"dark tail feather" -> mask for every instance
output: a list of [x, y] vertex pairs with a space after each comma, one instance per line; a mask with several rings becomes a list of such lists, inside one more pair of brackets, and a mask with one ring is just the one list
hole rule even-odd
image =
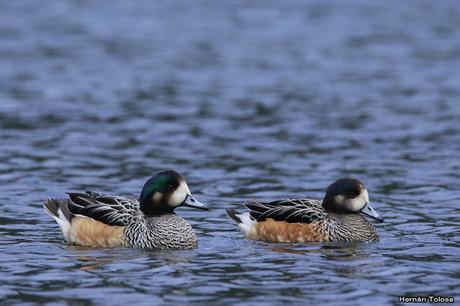
[[43, 206], [44, 206], [45, 211], [52, 216], [59, 218], [59, 215], [58, 210], [60, 209], [65, 217], [69, 222], [73, 217], [68, 208], [68, 204], [66, 200], [63, 200], [50, 198], [45, 201]]
[[226, 209], [226, 210], [228, 217], [229, 217], [239, 224], [239, 223], [243, 223], [242, 222], [240, 218], [236, 216], [236, 214], [240, 214], [234, 209]]

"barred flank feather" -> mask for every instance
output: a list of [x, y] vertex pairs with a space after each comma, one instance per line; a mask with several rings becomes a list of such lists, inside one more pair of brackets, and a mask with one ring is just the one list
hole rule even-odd
[[139, 209], [139, 205], [136, 199], [128, 197], [103, 195], [89, 191], [85, 193], [68, 193], [71, 200], [72, 200], [69, 206], [69, 210], [74, 214], [84, 215], [109, 225], [126, 226], [135, 221], [142, 214]]
[[259, 202], [255, 200], [251, 200], [245, 205], [250, 211], [251, 217], [260, 222], [270, 218], [279, 221], [285, 221], [291, 223], [311, 223], [325, 218], [326, 214], [322, 208], [320, 201], [307, 199], [292, 199], [288, 200], [274, 201], [266, 203]]

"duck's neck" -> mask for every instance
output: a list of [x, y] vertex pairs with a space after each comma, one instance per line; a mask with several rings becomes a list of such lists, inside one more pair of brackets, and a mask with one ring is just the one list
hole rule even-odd
[[342, 208], [338, 205], [336, 204], [335, 197], [328, 194], [326, 194], [322, 202], [322, 207], [329, 212], [333, 212], [342, 213], [344, 212]]
[[159, 202], [154, 202], [150, 200], [151, 201], [141, 201], [140, 204], [140, 209], [144, 214], [146, 216], [157, 216], [167, 214], [173, 214], [174, 212], [174, 208], [171, 208], [167, 203]]

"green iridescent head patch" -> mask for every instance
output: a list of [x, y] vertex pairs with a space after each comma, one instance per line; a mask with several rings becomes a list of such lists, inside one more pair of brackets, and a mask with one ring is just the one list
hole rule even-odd
[[162, 192], [164, 193], [168, 191], [173, 191], [178, 186], [181, 179], [181, 175], [174, 171], [170, 170], [167, 171], [159, 172], [149, 179], [144, 185], [139, 198], [140, 202], [144, 202], [156, 192]]

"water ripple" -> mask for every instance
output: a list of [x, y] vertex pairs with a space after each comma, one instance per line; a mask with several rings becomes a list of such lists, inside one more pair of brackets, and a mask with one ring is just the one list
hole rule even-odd
[[[145, 1], [129, 3], [64, 1], [58, 3], [9, 1], [0, 3], [0, 161], [0, 264], [0, 297], [5, 304], [74, 304], [85, 305], [118, 303], [142, 305], [210, 304], [223, 305], [312, 304], [350, 305], [395, 304], [399, 295], [460, 295], [459, 165], [456, 157], [460, 149], [459, 62], [460, 39], [459, 8], [454, 1], [433, 2], [421, 1], [416, 5], [394, 1], [389, 3], [321, 1], [279, 3], [211, 2], [204, 5], [173, 1], [162, 3]], [[123, 249], [95, 249], [65, 245], [55, 223], [42, 211], [41, 202], [48, 197], [61, 197], [68, 191], [83, 189], [137, 195], [146, 177], [163, 168], [173, 168], [185, 174], [195, 195], [212, 208], [208, 213], [179, 209], [178, 213], [190, 221], [200, 237], [199, 249], [188, 251], [154, 251]], [[380, 243], [358, 244], [276, 244], [244, 240], [223, 209], [250, 198], [270, 199], [295, 196], [322, 197], [326, 186], [340, 176], [355, 176], [365, 181], [376, 209], [385, 217], [385, 223], [376, 225], [381, 235]]]

